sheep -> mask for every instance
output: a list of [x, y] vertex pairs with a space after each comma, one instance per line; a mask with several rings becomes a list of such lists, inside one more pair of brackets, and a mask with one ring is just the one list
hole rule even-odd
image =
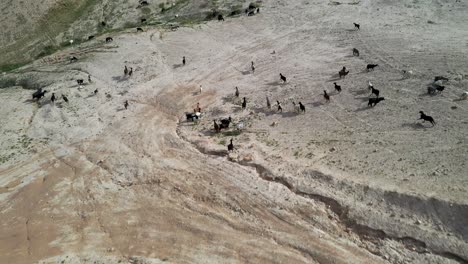
[[98, 92], [98, 89], [96, 88], [93, 93], [94, 93], [95, 96]]
[[187, 121], [191, 121], [194, 122], [194, 121], [199, 119], [201, 116], [201, 114], [199, 113], [186, 113], [186, 115]]
[[52, 103], [54, 103], [56, 99], [55, 94], [56, 93], [52, 93], [51, 99], [50, 99]]
[[357, 28], [357, 30], [360, 30], [360, 24], [354, 23], [353, 23], [355, 28]]
[[70, 58], [70, 63], [73, 63], [78, 61], [78, 58], [74, 56], [73, 56], [71, 57]]
[[134, 68], [130, 67], [130, 71], [128, 72], [128, 76], [131, 77], [133, 73], [133, 69]]
[[287, 80], [285, 76], [283, 75], [281, 74], [283, 73], [278, 74], [280, 75], [280, 79], [284, 82], [282, 83], [286, 83]]
[[429, 121], [433, 126], [436, 124], [436, 123], [432, 117], [427, 115], [422, 111], [419, 111], [420, 114], [420, 118], [418, 118], [423, 120], [423, 122]]
[[140, 1], [140, 5], [142, 6], [146, 6], [150, 4], [145, 0], [144, 1]]
[[124, 102], [124, 106], [126, 110], [127, 110], [127, 109], [129, 105], [128, 100], [127, 100]]
[[339, 76], [340, 80], [343, 76], [343, 79], [349, 72], [350, 71], [346, 71], [346, 67], [343, 67], [339, 72]]
[[372, 85], [371, 90], [371, 94], [375, 94], [377, 98], [379, 97], [379, 93], [380, 93], [378, 89], [375, 89]]
[[128, 69], [126, 65], [125, 64], [124, 71], [124, 75], [127, 76], [128, 74]]
[[141, 21], [142, 24], [146, 22], [148, 20], [146, 18], [142, 18]]
[[101, 26], [105, 27], [107, 25], [105, 21], [102, 21], [101, 24]]
[[280, 102], [277, 100], [277, 110], [278, 112], [282, 112], [283, 110]]
[[445, 86], [436, 86], [436, 90], [440, 93], [445, 89]]
[[304, 113], [305, 113], [305, 106], [301, 103], [303, 102], [299, 102], [300, 111]]
[[359, 56], [360, 54], [358, 49], [354, 48], [353, 49], [353, 56]]
[[92, 35], [88, 37], [88, 41], [89, 40], [95, 39], [93, 38], [96, 36]]
[[84, 81], [83, 79], [78, 79], [76, 80], [78, 85], [83, 85]]
[[381, 98], [377, 97], [379, 98], [369, 98], [369, 101], [368, 106], [371, 107], [375, 106], [376, 105], [381, 101], [385, 100], [384, 97], [379, 97]]
[[66, 96], [62, 94], [62, 98], [67, 104], [69, 102], [67, 97]]
[[135, 28], [137, 29], [137, 32], [144, 32], [144, 30], [140, 27]]
[[366, 69], [369, 73], [370, 70], [375, 70], [373, 69], [379, 65], [377, 64], [367, 64]]
[[335, 82], [334, 81], [334, 87], [335, 89], [339, 94], [342, 90], [340, 85], [339, 85]]
[[248, 12], [248, 16], [254, 16], [255, 14], [255, 10], [253, 11]]
[[446, 77], [442, 76], [435, 76], [434, 78], [434, 82], [436, 82], [440, 80], [443, 81], [448, 81], [450, 80]]
[[257, 8], [257, 13], [260, 13], [260, 8]]
[[49, 92], [46, 90], [42, 90], [42, 88], [38, 89], [37, 91], [33, 93], [32, 98], [34, 99], [38, 99], [38, 100], [45, 96], [45, 93]]
[[221, 129], [220, 127], [216, 122], [216, 120], [213, 120], [214, 124], [214, 129], [216, 133], [219, 133]]
[[325, 93], [323, 95], [327, 103], [328, 102], [330, 101], [330, 96], [328, 95], [326, 90], [322, 91]]
[[186, 64], [186, 58], [187, 57], [183, 56], [182, 63], [185, 67]]
[[242, 109], [246, 109], [246, 106], [247, 102], [246, 101], [246, 97], [243, 97], [242, 108]]
[[437, 92], [441, 93], [445, 88], [445, 86], [443, 86], [433, 83], [433, 84], [427, 87], [427, 90], [428, 94], [433, 94]]
[[234, 150], [233, 140], [231, 137], [230, 141], [230, 145], [229, 143], [227, 147], [228, 148], [228, 152], [230, 152]]
[[222, 14], [219, 14], [217, 18], [219, 22], [220, 21], [224, 21], [224, 18]]
[[238, 87], [236, 85], [235, 90], [235, 97], [239, 97], [240, 94], [239, 91]]
[[255, 68], [253, 60], [251, 63], [251, 68], [253, 74], [255, 72]]
[[220, 129], [225, 129], [229, 128], [230, 123], [232, 122], [232, 118], [229, 116], [226, 120], [226, 118], [219, 121], [221, 122], [220, 125]]
[[268, 96], [266, 96], [266, 98], [267, 108], [271, 110], [271, 104]]

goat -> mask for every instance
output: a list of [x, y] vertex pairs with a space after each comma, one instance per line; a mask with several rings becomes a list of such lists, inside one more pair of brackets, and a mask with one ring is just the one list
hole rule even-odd
[[248, 16], [254, 16], [255, 14], [255, 10], [253, 11], [248, 12]]
[[436, 90], [440, 93], [445, 89], [445, 86], [436, 86]]
[[226, 120], [226, 118], [219, 121], [221, 122], [220, 125], [220, 129], [225, 129], [229, 128], [230, 123], [232, 122], [232, 118], [229, 116]]
[[137, 29], [137, 32], [144, 32], [144, 30], [140, 27], [135, 28]]
[[92, 35], [88, 37], [88, 41], [89, 40], [95, 39], [93, 38], [96, 36]]
[[228, 152], [230, 152], [234, 150], [233, 140], [231, 137], [230, 141], [230, 145], [229, 143], [227, 147], [228, 148]]
[[325, 99], [328, 103], [330, 100], [330, 96], [328, 95], [326, 90], [322, 91], [325, 93], [323, 95]]
[[353, 56], [359, 56], [360, 54], [358, 49], [354, 48], [353, 49]]
[[371, 90], [371, 94], [375, 94], [377, 98], [379, 97], [379, 93], [380, 93], [378, 89], [375, 89], [372, 85]]
[[358, 31], [360, 28], [360, 24], [354, 23], [353, 23], [355, 27], [355, 29], [356, 27]]
[[125, 64], [124, 71], [124, 75], [127, 76], [128, 74], [128, 69], [126, 65]]
[[350, 71], [346, 71], [346, 67], [343, 67], [339, 72], [339, 76], [340, 80], [341, 78], [346, 76], [349, 72]]
[[379, 65], [377, 64], [367, 64], [366, 69], [369, 73], [370, 70], [375, 70], [373, 69]]
[[93, 93], [96, 95], [98, 93], [98, 89], [96, 88]]
[[282, 83], [286, 83], [287, 80], [285, 76], [283, 75], [281, 74], [283, 73], [278, 74], [280, 75], [280, 79], [284, 82]]
[[216, 133], [219, 133], [221, 129], [220, 127], [216, 122], [216, 120], [213, 120], [214, 124], [214, 129]]
[[260, 13], [260, 8], [257, 8], [257, 13]]
[[369, 98], [369, 101], [368, 106], [371, 107], [372, 107], [376, 105], [381, 101], [385, 100], [384, 97], [380, 97], [375, 98]]
[[78, 79], [76, 80], [78, 85], [83, 85], [84, 81], [83, 79]]
[[131, 66], [130, 68], [130, 72], [129, 70], [128, 75], [129, 77], [132, 76], [133, 72], [133, 68]]
[[38, 100], [45, 96], [45, 93], [49, 92], [46, 90], [38, 89], [34, 94], [33, 92], [32, 98], [34, 99], [38, 99]]
[[372, 83], [369, 81], [368, 82], [368, 90], [370, 90], [374, 87]]
[[70, 63], [77, 62], [78, 60], [78, 58], [74, 56], [73, 56], [71, 57], [70, 58]]
[[427, 115], [422, 111], [419, 111], [420, 115], [420, 118], [418, 119], [422, 119], [424, 123], [425, 122], [427, 121], [429, 122], [434, 126], [436, 123], [432, 117]]
[[435, 76], [434, 78], [434, 82], [436, 82], [440, 80], [444, 81], [448, 81], [450, 80], [446, 77], [442, 76]]
[[183, 56], [183, 59], [182, 62], [184, 66], [186, 64], [186, 60], [185, 56]]
[[246, 101], [246, 97], [243, 97], [242, 108], [242, 109], [246, 109], [246, 106], [247, 102]]
[[222, 14], [219, 14], [217, 18], [219, 22], [220, 21], [224, 21], [224, 18]]
[[335, 82], [334, 83], [334, 87], [337, 92], [340, 93], [342, 90], [340, 85], [336, 85], [338, 84]]
[[464, 91], [460, 97], [460, 100], [467, 100], [468, 98], [468, 93], [466, 90], [465, 93]]
[[56, 93], [52, 93], [51, 99], [50, 99], [52, 103], [54, 103], [56, 99], [55, 94]]
[[269, 99], [267, 95], [266, 97], [267, 107], [269, 109], [271, 109], [271, 104]]
[[106, 22], [102, 21], [101, 24], [101, 26], [105, 27], [107, 25]]
[[300, 111], [304, 113], [305, 113], [305, 107], [300, 101], [299, 103]]
[[62, 98], [67, 104], [69, 102], [67, 97], [66, 96], [62, 94]]
[[128, 101], [127, 99], [124, 103], [125, 110], [126, 109], [127, 109], [129, 105]]
[[107, 37], [105, 41], [107, 42], [105, 43], [109, 43], [113, 41], [113, 38], [111, 37]]
[[280, 102], [277, 100], [277, 110], [278, 112], [282, 112], [283, 110]]
[[201, 117], [201, 113], [186, 113], [187, 122], [188, 121], [192, 121], [192, 122], [199, 119]]
[[239, 97], [240, 93], [239, 94], [239, 90], [237, 86], [235, 88], [236, 92], [235, 90], [235, 96], [238, 97]]
[[300, 109], [299, 105], [295, 105], [297, 104], [293, 101], [292, 103], [293, 105], [293, 110], [298, 113], [299, 113]]
[[255, 71], [254, 63], [252, 60], [251, 64], [251, 68], [253, 74]]
[[147, 20], [148, 19], [142, 18], [141, 21], [142, 24], [146, 22]]

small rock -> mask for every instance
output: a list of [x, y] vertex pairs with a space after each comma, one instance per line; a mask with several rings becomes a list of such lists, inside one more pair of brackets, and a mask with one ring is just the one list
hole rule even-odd
[[332, 147], [332, 149], [331, 147], [329, 151], [331, 152], [335, 152], [337, 149], [334, 147]]
[[422, 223], [422, 221], [418, 219], [417, 221], [416, 219], [416, 224], [419, 225], [423, 224]]

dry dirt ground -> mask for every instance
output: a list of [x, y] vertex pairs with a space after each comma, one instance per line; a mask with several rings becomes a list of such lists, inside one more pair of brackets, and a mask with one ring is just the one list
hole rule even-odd
[[[58, 95], [65, 94], [71, 102], [50, 102], [51, 92], [37, 103], [30, 100], [32, 91], [13, 88], [1, 90], [0, 231], [0, 263], [396, 263], [466, 263], [468, 259], [467, 139], [468, 129], [467, 101], [457, 99], [467, 86], [467, 3], [452, 1], [365, 1], [335, 5], [322, 1], [264, 1], [260, 14], [212, 22], [171, 32], [148, 28], [142, 34], [131, 30], [113, 35], [114, 43], [104, 44], [104, 35], [90, 43], [55, 54], [28, 67], [29, 74], [51, 83], [46, 89]], [[436, 74], [450, 77], [442, 94], [426, 95], [426, 88]], [[386, 100], [372, 108], [367, 108], [369, 80]], [[229, 116], [233, 118], [233, 128], [220, 134], [214, 134], [212, 122]], [[199, 101], [205, 116], [197, 123], [186, 122], [184, 113], [194, 108]], [[438, 122], [434, 127], [417, 120], [422, 109]], [[241, 110], [240, 99], [233, 96], [236, 85], [247, 100], [247, 110]], [[294, 111], [291, 101], [304, 102], [307, 111], [301, 115]], [[80, 62], [72, 64], [60, 60], [71, 54], [80, 54]], [[345, 79], [338, 79], [337, 73], [345, 65], [351, 72]], [[135, 69], [132, 77], [123, 77], [124, 64]], [[226, 145], [232, 137], [236, 150], [228, 155]], [[321, 94], [324, 89], [331, 93], [331, 101], [326, 104]], [[374, 71], [365, 72], [366, 63], [380, 64]], [[333, 82], [338, 82], [344, 90], [339, 94], [334, 92]], [[282, 102], [283, 113], [275, 112], [276, 99]], [[289, 79], [284, 85], [278, 80], [281, 72]], [[361, 57], [352, 56], [352, 47], [360, 49]], [[81, 89], [75, 83], [78, 78], [86, 79]], [[354, 30], [352, 22], [360, 22], [361, 30]], [[266, 107], [266, 95], [271, 99], [272, 109]], [[187, 65], [181, 66], [181, 56], [187, 56]], [[250, 71], [250, 61], [256, 64], [255, 74]], [[125, 100], [129, 101], [129, 110], [122, 107]], [[401, 70], [411, 70], [413, 74], [403, 75]], [[235, 127], [241, 123], [244, 128], [238, 132]], [[86, 82], [89, 73], [93, 82]]]

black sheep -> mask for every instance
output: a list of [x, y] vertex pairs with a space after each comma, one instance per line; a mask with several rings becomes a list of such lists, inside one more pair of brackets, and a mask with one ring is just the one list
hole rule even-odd
[[300, 101], [299, 103], [300, 111], [305, 113], [305, 107]]
[[278, 100], [277, 102], [277, 106], [278, 112], [282, 112], [282, 110], [283, 110], [280, 102]]
[[84, 81], [83, 79], [78, 79], [76, 80], [78, 85], [83, 85]]
[[360, 54], [358, 49], [354, 48], [353, 49], [353, 55], [355, 56], [359, 56]]
[[355, 27], [355, 29], [356, 27], [358, 31], [360, 28], [360, 24], [354, 23], [353, 23]]
[[56, 93], [52, 93], [51, 99], [50, 99], [52, 103], [54, 103], [56, 99], [55, 94]]
[[222, 14], [219, 14], [218, 17], [218, 21], [224, 21], [224, 18]]
[[242, 108], [242, 109], [246, 109], [246, 106], [247, 102], [246, 101], [246, 97], [243, 97]]
[[240, 94], [237, 86], [234, 88], [236, 89], [235, 94], [236, 97], [239, 97]]
[[367, 71], [374, 70], [374, 68], [378, 66], [378, 64], [367, 64], [366, 69]]
[[144, 32], [142, 28], [141, 27], [137, 27], [137, 32]]
[[125, 109], [127, 109], [129, 105], [128, 100], [126, 100], [124, 104]]
[[183, 56], [183, 59], [182, 62], [184, 66], [186, 64], [186, 60], [185, 56]]
[[350, 71], [346, 71], [346, 67], [343, 67], [339, 72], [339, 76], [340, 80], [341, 78], [346, 76], [349, 72]]
[[67, 97], [66, 96], [62, 94], [62, 98], [67, 104], [69, 102]]
[[385, 100], [384, 97], [379, 97], [381, 98], [369, 98], [369, 101], [368, 106], [371, 107], [372, 107], [378, 104], [380, 101]]
[[45, 96], [45, 93], [49, 92], [47, 90], [43, 90], [41, 89], [43, 88], [39, 89], [35, 92], [34, 92], [32, 96], [34, 100], [35, 99], [39, 99], [38, 100]]
[[113, 40], [113, 38], [111, 37], [107, 37], [105, 41], [106, 41], [106, 43], [112, 42]]

